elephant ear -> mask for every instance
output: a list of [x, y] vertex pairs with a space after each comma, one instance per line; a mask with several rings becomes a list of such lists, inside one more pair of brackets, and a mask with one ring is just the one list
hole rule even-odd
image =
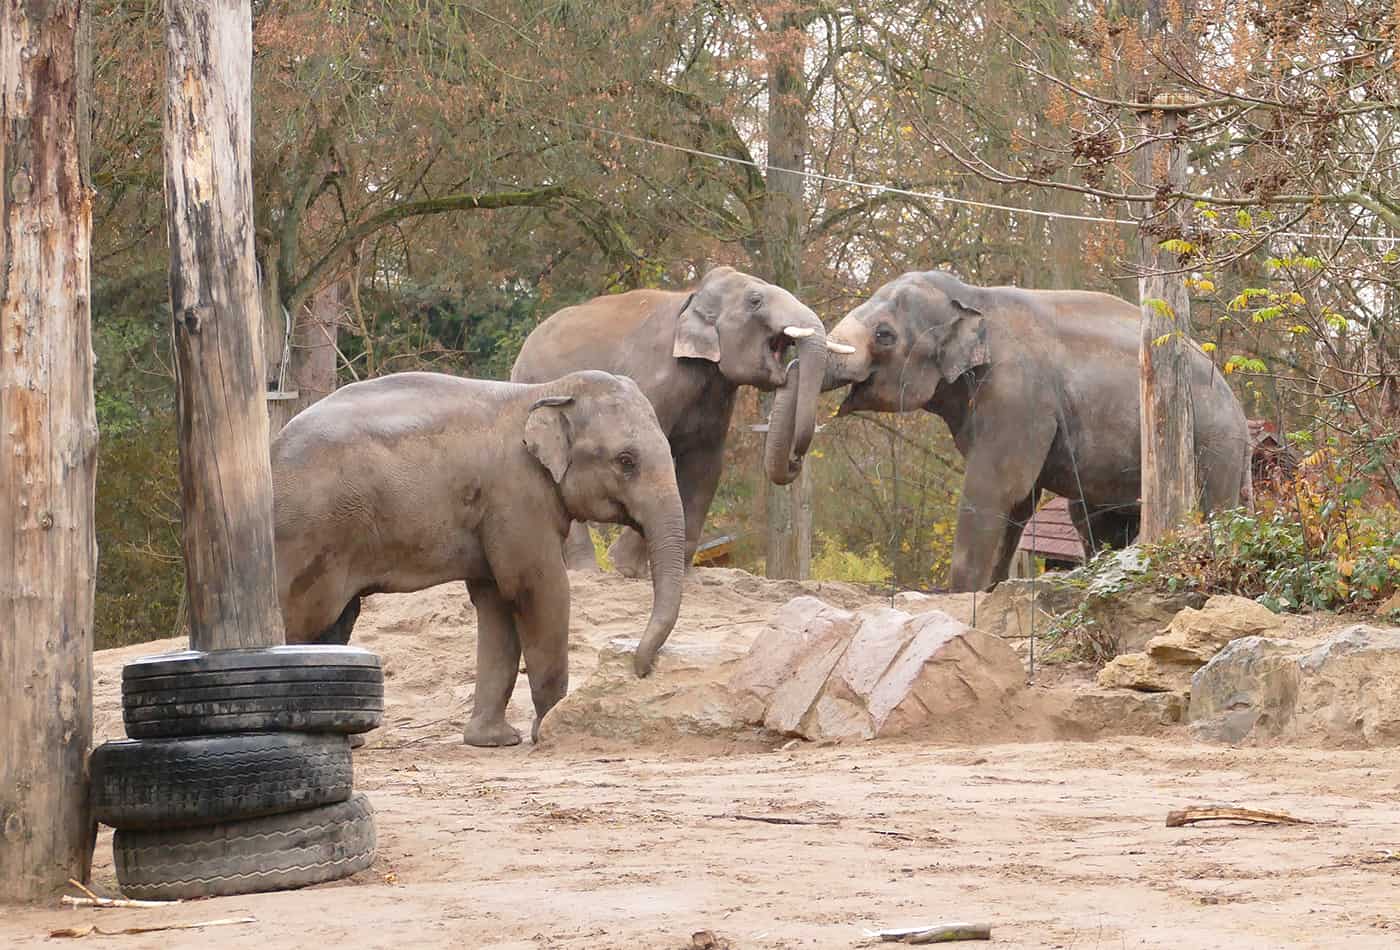
[[673, 347], [673, 356], [677, 358], [694, 358], [719, 363], [721, 355], [717, 326], [718, 317], [723, 308], [722, 285], [728, 277], [736, 273], [731, 267], [721, 266], [707, 272], [696, 291], [687, 298], [678, 315]]
[[968, 314], [955, 320], [940, 350], [938, 361], [940, 371], [945, 381], [951, 383], [966, 373], [990, 362], [990, 354], [986, 338], [986, 324], [979, 311], [953, 300], [954, 306]]
[[531, 406], [524, 428], [524, 443], [528, 450], [549, 472], [556, 483], [561, 482], [570, 465], [572, 440], [572, 425], [562, 408], [574, 402], [572, 396], [550, 396], [538, 400]]

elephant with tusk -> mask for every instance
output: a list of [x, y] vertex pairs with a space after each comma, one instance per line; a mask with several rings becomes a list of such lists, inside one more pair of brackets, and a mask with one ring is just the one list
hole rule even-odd
[[272, 444], [275, 538], [279, 594], [288, 642], [348, 642], [362, 595], [381, 592], [409, 592], [464, 579], [478, 616], [476, 705], [463, 734], [466, 743], [482, 746], [515, 745], [521, 737], [504, 719], [523, 651], [536, 714], [535, 725], [567, 691], [570, 588], [562, 552], [571, 522], [589, 520], [625, 524], [645, 537], [653, 589], [653, 610], [634, 659], [637, 675], [646, 676], [678, 617], [684, 575], [685, 523], [669, 446], [648, 400], [631, 380], [600, 372], [577, 372], [540, 386], [473, 380], [413, 371], [348, 385], [299, 414], [282, 429]]
[[[971, 286], [943, 272], [909, 272], [889, 282], [840, 321], [827, 339], [835, 355], [828, 362], [823, 390], [850, 387], [839, 414], [862, 410], [901, 412], [923, 409], [943, 417], [966, 464], [954, 543], [950, 586], [957, 591], [983, 590], [1006, 578], [1023, 527], [1034, 513], [1041, 489], [1071, 499], [1070, 512], [1088, 550], [1127, 544], [1137, 535], [1141, 488], [1141, 443], [1139, 413], [1140, 311], [1135, 305], [1105, 293]], [[1190, 365], [1201, 510], [1207, 512], [1247, 502], [1250, 497], [1250, 439], [1242, 406], [1206, 353], [1195, 348]]]
[[[785, 484], [796, 478], [816, 427], [816, 407], [825, 368], [828, 345], [822, 323], [812, 311], [784, 289], [726, 266], [708, 271], [691, 292], [640, 290], [600, 297], [555, 313], [529, 334], [510, 377], [516, 382], [541, 382], [576, 369], [597, 369], [633, 377], [653, 406], [671, 447], [686, 523], [686, 561], [688, 565], [700, 541], [702, 527], [720, 479], [724, 446], [739, 385], [775, 392], [764, 456], [765, 473], [774, 483]], [[625, 531], [609, 554], [620, 571], [638, 577], [645, 569], [643, 550], [634, 533]], [[585, 524], [574, 525], [567, 550], [570, 568], [595, 567], [594, 551]], [[784, 358], [788, 349], [795, 350], [795, 359]]]

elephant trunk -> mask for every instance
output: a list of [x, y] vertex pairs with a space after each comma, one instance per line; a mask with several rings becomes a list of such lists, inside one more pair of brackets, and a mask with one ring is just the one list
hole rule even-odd
[[765, 445], [765, 472], [774, 484], [785, 485], [793, 481], [801, 471], [803, 459], [810, 445], [816, 426], [816, 409], [826, 370], [827, 350], [825, 334], [820, 330], [797, 341], [798, 358], [790, 365], [786, 382], [776, 393], [770, 414], [769, 429]]
[[673, 486], [668, 500], [644, 519], [639, 519], [647, 543], [653, 590], [653, 606], [647, 627], [639, 643], [634, 659], [634, 670], [639, 677], [646, 677], [652, 670], [657, 654], [668, 638], [677, 620], [680, 606], [685, 571], [686, 529], [684, 515], [677, 490]]

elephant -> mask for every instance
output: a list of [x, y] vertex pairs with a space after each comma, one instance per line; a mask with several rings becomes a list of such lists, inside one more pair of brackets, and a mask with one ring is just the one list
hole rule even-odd
[[[707, 272], [691, 292], [645, 289], [603, 296], [557, 311], [530, 333], [515, 362], [510, 379], [517, 382], [541, 382], [573, 370], [596, 369], [631, 376], [652, 404], [669, 441], [686, 520], [685, 563], [690, 565], [721, 475], [724, 447], [739, 385], [751, 385], [766, 391], [776, 390], [765, 448], [765, 472], [774, 483], [785, 484], [796, 478], [816, 427], [816, 404], [825, 367], [827, 345], [822, 321], [787, 290], [723, 265]], [[610, 553], [615, 566], [624, 573], [639, 577], [644, 565], [636, 535], [625, 531]], [[586, 524], [573, 527], [568, 547], [568, 566], [583, 569], [596, 566]], [[788, 344], [796, 344], [797, 358], [785, 366], [783, 356]]]
[[[866, 410], [897, 412], [925, 409], [943, 418], [966, 465], [956, 528], [950, 580], [954, 591], [985, 590], [1007, 577], [1021, 531], [1034, 512], [1042, 489], [1070, 499], [1073, 520], [1088, 551], [1127, 544], [1137, 535], [1141, 492], [1139, 385], [1140, 312], [1136, 306], [1106, 293], [971, 286], [944, 272], [908, 272], [887, 283], [833, 327], [828, 339], [854, 351], [829, 360], [823, 390], [850, 387], [837, 414]], [[1250, 440], [1243, 408], [1207, 354], [1196, 346], [1189, 354], [1201, 509], [1209, 513], [1250, 499]]]
[[437, 373], [405, 372], [347, 385], [296, 415], [271, 444], [278, 593], [288, 642], [347, 643], [364, 594], [412, 591], [455, 580], [465, 580], [478, 620], [476, 697], [463, 739], [473, 746], [516, 745], [522, 737], [504, 718], [523, 651], [535, 712], [534, 737], [542, 717], [567, 693], [570, 587], [563, 557], [563, 542], [573, 520], [622, 523], [644, 534], [650, 558], [654, 605], [634, 658], [635, 672], [645, 677], [677, 620], [684, 577], [685, 522], [669, 448], [651, 405], [632, 380], [589, 370], [537, 385], [467, 379]]

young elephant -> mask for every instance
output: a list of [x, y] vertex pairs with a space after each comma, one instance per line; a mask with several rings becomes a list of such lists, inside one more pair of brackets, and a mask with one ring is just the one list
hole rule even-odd
[[474, 711], [464, 731], [466, 743], [481, 746], [516, 745], [521, 737], [504, 719], [523, 649], [536, 715], [534, 727], [567, 690], [568, 581], [562, 546], [572, 521], [612, 522], [638, 529], [648, 541], [654, 605], [634, 661], [637, 675], [646, 676], [677, 619], [684, 573], [685, 524], [669, 447], [650, 404], [632, 380], [600, 372], [578, 372], [543, 385], [521, 385], [415, 372], [392, 375], [346, 386], [298, 415], [280, 431], [272, 446], [277, 569], [288, 642], [347, 642], [363, 595], [379, 592], [411, 592], [453, 580], [465, 580], [478, 616], [478, 676]]

